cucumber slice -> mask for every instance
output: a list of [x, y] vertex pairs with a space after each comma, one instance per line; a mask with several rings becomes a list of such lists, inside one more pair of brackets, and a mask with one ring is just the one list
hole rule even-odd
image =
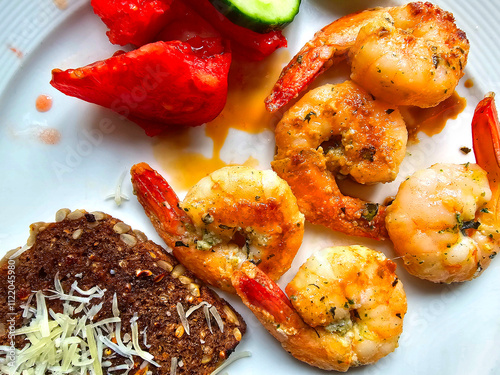
[[216, 9], [231, 21], [236, 24], [259, 33], [266, 33], [274, 30], [278, 30], [282, 29], [292, 21], [299, 10], [300, 0], [210, 0]]

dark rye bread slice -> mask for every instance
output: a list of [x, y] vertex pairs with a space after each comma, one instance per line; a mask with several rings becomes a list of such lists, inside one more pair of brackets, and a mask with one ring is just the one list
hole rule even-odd
[[[32, 291], [42, 290], [45, 295], [50, 295], [49, 290], [54, 290], [54, 280], [57, 273], [66, 294], [76, 279], [79, 289], [88, 290], [96, 285], [106, 290], [102, 299], [94, 298], [90, 304], [103, 303], [102, 308], [94, 318], [94, 322], [113, 316], [112, 309], [113, 296], [116, 292], [122, 323], [121, 336], [131, 333], [130, 319], [136, 314], [138, 326], [141, 331], [147, 326], [146, 336], [150, 349], [144, 346], [142, 333], [139, 341], [142, 349], [152, 354], [161, 367], [149, 364], [146, 370], [140, 366], [145, 364], [142, 358], [134, 356], [135, 367], [129, 374], [171, 374], [172, 357], [178, 358], [177, 374], [209, 374], [221, 364], [235, 348], [245, 331], [246, 326], [241, 316], [214, 292], [202, 284], [174, 258], [140, 232], [131, 230], [129, 226], [117, 219], [99, 212], [89, 213], [82, 210], [71, 211], [64, 209], [57, 211], [55, 223], [36, 223], [31, 226], [31, 233], [28, 243], [34, 245], [15, 259], [15, 283], [8, 283], [8, 263], [5, 256], [0, 269], [0, 345], [9, 345], [7, 318], [15, 317], [15, 328], [26, 325], [26, 319], [22, 318], [23, 310], [20, 305], [25, 304]], [[179, 301], [185, 310], [204, 301], [215, 307], [224, 324], [223, 333], [213, 317], [211, 321], [212, 334], [209, 329], [204, 308], [199, 308], [188, 317], [190, 335], [185, 332], [177, 308]], [[58, 313], [64, 310], [60, 299], [47, 300], [47, 307]], [[10, 284], [15, 285], [16, 299], [12, 310], [8, 300], [8, 289]], [[21, 349], [27, 343], [23, 334], [15, 337], [16, 348]], [[114, 366], [124, 363], [124, 358], [118, 355], [110, 360]], [[32, 299], [31, 306], [36, 307], [36, 298]], [[112, 374], [119, 374], [125, 371], [116, 371]]]

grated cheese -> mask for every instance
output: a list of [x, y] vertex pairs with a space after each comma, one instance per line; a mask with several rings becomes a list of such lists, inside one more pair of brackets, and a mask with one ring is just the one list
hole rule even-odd
[[212, 314], [216, 321], [218, 325], [221, 332], [224, 332], [224, 324], [215, 306], [211, 306], [209, 309], [210, 313]]
[[189, 335], [190, 333], [189, 326], [184, 309], [181, 303], [179, 302], [178, 301], [176, 308], [177, 306], [177, 311], [181, 321], [182, 325], [184, 328], [185, 332]]
[[201, 307], [205, 306], [210, 306], [210, 304], [208, 302], [204, 301], [197, 305], [193, 306], [187, 310], [186, 314], [185, 315], [187, 319], [194, 311], [195, 311]]
[[118, 207], [122, 204], [122, 200], [130, 200], [127, 196], [122, 193], [122, 185], [127, 171], [123, 171], [118, 180], [117, 185], [116, 185], [114, 194], [109, 195], [105, 198], [108, 199], [114, 199], [115, 202]]
[[[25, 335], [27, 343], [22, 350], [15, 349], [15, 363], [7, 363], [7, 356], [0, 359], [0, 373], [10, 375], [41, 375], [48, 374], [103, 375], [103, 367], [108, 372], [124, 370], [123, 375], [127, 375], [134, 367], [133, 356], [137, 356], [158, 367], [161, 366], [153, 360], [153, 355], [143, 350], [139, 344], [139, 329], [136, 314], [131, 320], [132, 342], [125, 346], [120, 337], [121, 321], [116, 294], [114, 293], [112, 307], [113, 317], [94, 322], [92, 320], [103, 306], [103, 302], [91, 306], [87, 305], [91, 299], [96, 298], [102, 299], [105, 291], [98, 287], [94, 287], [88, 290], [83, 290], [79, 288], [76, 281], [72, 284], [69, 292], [65, 293], [57, 274], [54, 280], [54, 295], [46, 296], [40, 291], [33, 293], [23, 308], [23, 316], [28, 311], [33, 315], [28, 324], [14, 331], [14, 335]], [[63, 305], [63, 313], [56, 313], [51, 309], [47, 309], [46, 300], [56, 298], [65, 301]], [[103, 358], [103, 353], [106, 348], [125, 358], [125, 363], [112, 367], [109, 359], [116, 357], [114, 354]], [[5, 353], [10, 357], [12, 353], [12, 348], [8, 346], [0, 346], [0, 353]], [[29, 306], [33, 296], [36, 300], [36, 309]], [[77, 317], [72, 314], [78, 311], [85, 312]], [[71, 303], [81, 303], [76, 309]], [[146, 328], [142, 334], [146, 343]], [[117, 344], [113, 343], [112, 338], [116, 338]]]
[[211, 373], [210, 375], [216, 375], [228, 366], [234, 362], [242, 358], [249, 357], [251, 357], [251, 352], [247, 351], [241, 351], [243, 352], [234, 353], [220, 366]]
[[142, 350], [139, 344], [139, 337], [137, 319], [136, 319], [131, 323], [132, 335], [132, 340], [133, 346], [138, 356], [151, 363], [157, 367], [161, 366], [153, 360], [154, 356], [151, 354], [147, 352]]
[[147, 342], [147, 337], [146, 330], [147, 332], [147, 328], [146, 326], [142, 332], [143, 338], [143, 344], [147, 349], [151, 348], [151, 345], [148, 345]]
[[9, 256], [10, 261], [11, 260], [14, 260], [18, 258], [21, 254], [28, 250], [33, 246], [31, 245], [25, 244], [25, 245], [17, 249], [17, 251], [13, 254]]
[[208, 305], [204, 305], [203, 308], [204, 312], [208, 327], [211, 333], [213, 334], [212, 328], [211, 325], [211, 320], [209, 311], [209, 307]]
[[170, 375], [176, 375], [177, 371], [177, 367], [178, 361], [177, 357], [173, 357], [172, 356], [171, 361]]
[[126, 370], [130, 367], [128, 365], [124, 364], [123, 365], [119, 365], [114, 367], [107, 368], [109, 369], [107, 371], [109, 372], [121, 370]]
[[36, 294], [37, 308], [37, 316], [40, 317], [40, 328], [41, 336], [44, 337], [48, 337], [50, 334], [50, 330], [48, 320], [48, 314], [44, 296], [42, 292], [37, 290]]
[[179, 301], [177, 304], [177, 311], [180, 318], [182, 324], [188, 336], [190, 333], [189, 323], [187, 319], [194, 312], [203, 306], [203, 309], [209, 331], [213, 334], [211, 322], [211, 315], [214, 317], [221, 332], [224, 332], [224, 324], [222, 319], [215, 306], [212, 305], [205, 301], [191, 307], [185, 313], [183, 306]]
[[30, 308], [32, 307], [30, 305], [34, 295], [34, 293], [31, 293], [29, 296], [27, 301], [25, 305], [21, 305], [22, 309], [23, 307], [23, 312], [22, 317], [25, 318], [30, 318], [32, 315]]

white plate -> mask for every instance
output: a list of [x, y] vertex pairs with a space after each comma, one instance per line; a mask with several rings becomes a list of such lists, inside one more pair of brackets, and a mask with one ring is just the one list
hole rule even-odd
[[[3, 174], [0, 183], [2, 215], [0, 221], [0, 254], [26, 242], [29, 224], [38, 221], [52, 221], [56, 210], [63, 207], [105, 211], [144, 231], [158, 243], [162, 244], [133, 195], [127, 178], [123, 191], [133, 199], [118, 207], [105, 197], [113, 192], [120, 174], [136, 162], [145, 161], [159, 169], [159, 164], [152, 154], [152, 141], [136, 126], [122, 121], [112, 112], [63, 95], [49, 85], [51, 68], [75, 68], [109, 56], [118, 48], [109, 44], [105, 35], [106, 28], [93, 13], [87, 0], [68, 0], [67, 9], [61, 10], [50, 0], [23, 0], [8, 2], [4, 0], [1, 8], [0, 55], [0, 156]], [[500, 261], [495, 260], [479, 279], [460, 285], [434, 285], [409, 276], [398, 261], [398, 274], [404, 283], [408, 298], [408, 311], [404, 323], [404, 332], [397, 350], [374, 365], [351, 370], [355, 374], [500, 374], [499, 348], [500, 342]], [[458, 151], [461, 146], [471, 146], [470, 125], [473, 108], [487, 91], [500, 91], [499, 49], [500, 13], [496, 0], [439, 0], [438, 4], [454, 13], [459, 26], [465, 30], [471, 43], [471, 49], [465, 77], [458, 86], [459, 93], [467, 98], [467, 107], [455, 121], [449, 121], [443, 132], [431, 138], [420, 136], [421, 143], [410, 146], [397, 182], [380, 186], [372, 191], [374, 198], [379, 200], [395, 192], [400, 181], [415, 170], [439, 161], [452, 162], [474, 161], [472, 154], [465, 156]], [[248, 331], [237, 351], [250, 350], [254, 356], [235, 363], [227, 370], [233, 374], [283, 374], [326, 373], [295, 360], [284, 351], [237, 298], [226, 296], [247, 321]], [[342, 15], [367, 7], [396, 4], [401, 2], [349, 0], [304, 0], [297, 20], [286, 29], [291, 56], [307, 41], [317, 29]], [[390, 257], [394, 256], [390, 244], [342, 236], [307, 224], [305, 241], [290, 271], [282, 277], [280, 285], [284, 287], [302, 263], [312, 252], [328, 245], [361, 243], [383, 251]], [[262, 168], [268, 168], [274, 148], [272, 137], [265, 135], [258, 139], [264, 144], [260, 149], [250, 147]], [[61, 141], [54, 145], [44, 144], [37, 135], [45, 128], [55, 128], [61, 133]], [[54, 97], [53, 109], [45, 113], [36, 112], [35, 99], [40, 93]], [[238, 154], [239, 144], [228, 142], [225, 146], [227, 160]], [[110, 121], [113, 129], [106, 134], [98, 127], [102, 121]], [[462, 82], [471, 77], [475, 83], [472, 89], [465, 89]], [[11, 48], [23, 54], [18, 56]]]

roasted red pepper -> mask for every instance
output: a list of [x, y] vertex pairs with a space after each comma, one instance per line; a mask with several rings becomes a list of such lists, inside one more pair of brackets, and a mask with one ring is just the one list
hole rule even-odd
[[62, 71], [58, 69], [53, 69], [51, 84], [63, 93], [109, 108], [133, 121], [143, 128], [149, 136], [157, 135], [172, 125], [197, 126], [214, 119], [224, 107], [227, 94], [227, 77], [231, 60], [231, 53], [225, 52], [207, 57], [198, 55], [189, 44], [178, 41], [151, 43], [131, 52], [119, 54], [108, 59], [91, 64], [81, 68]]
[[170, 22], [156, 37], [156, 41], [165, 41], [178, 40], [189, 43], [195, 52], [201, 57], [205, 57], [220, 53], [224, 50], [221, 34], [202, 17], [182, 2], [176, 0], [172, 5], [171, 10], [176, 14], [175, 19]]
[[231, 45], [233, 52], [252, 60], [261, 60], [279, 48], [287, 46], [287, 41], [280, 31], [275, 31], [264, 34], [257, 33], [253, 31], [237, 25], [230, 21], [224, 16], [211, 4], [209, 0], [183, 0], [188, 4], [197, 12], [201, 15], [216, 29], [226, 38], [232, 41]]
[[172, 5], [180, 0], [90, 0], [94, 11], [110, 29], [107, 33], [110, 43], [121, 45], [132, 44], [136, 46], [140, 46], [152, 42], [158, 33], [171, 21], [176, 17], [176, 12], [171, 9]]
[[[112, 43], [122, 45], [130, 43], [139, 46], [157, 40], [174, 40], [175, 29], [179, 30], [178, 34], [190, 29], [194, 24], [196, 29], [200, 30], [198, 35], [201, 39], [197, 42], [202, 44], [215, 43], [220, 48], [221, 44], [215, 38], [212, 31], [208, 37], [206, 30], [214, 29], [225, 38], [231, 41], [232, 50], [238, 54], [251, 60], [261, 60], [279, 48], [287, 45], [286, 38], [278, 31], [262, 34], [250, 30], [232, 23], [224, 16], [207, 0], [92, 0], [91, 3], [96, 13], [110, 29], [107, 34]], [[207, 22], [200, 20], [202, 16]]]

